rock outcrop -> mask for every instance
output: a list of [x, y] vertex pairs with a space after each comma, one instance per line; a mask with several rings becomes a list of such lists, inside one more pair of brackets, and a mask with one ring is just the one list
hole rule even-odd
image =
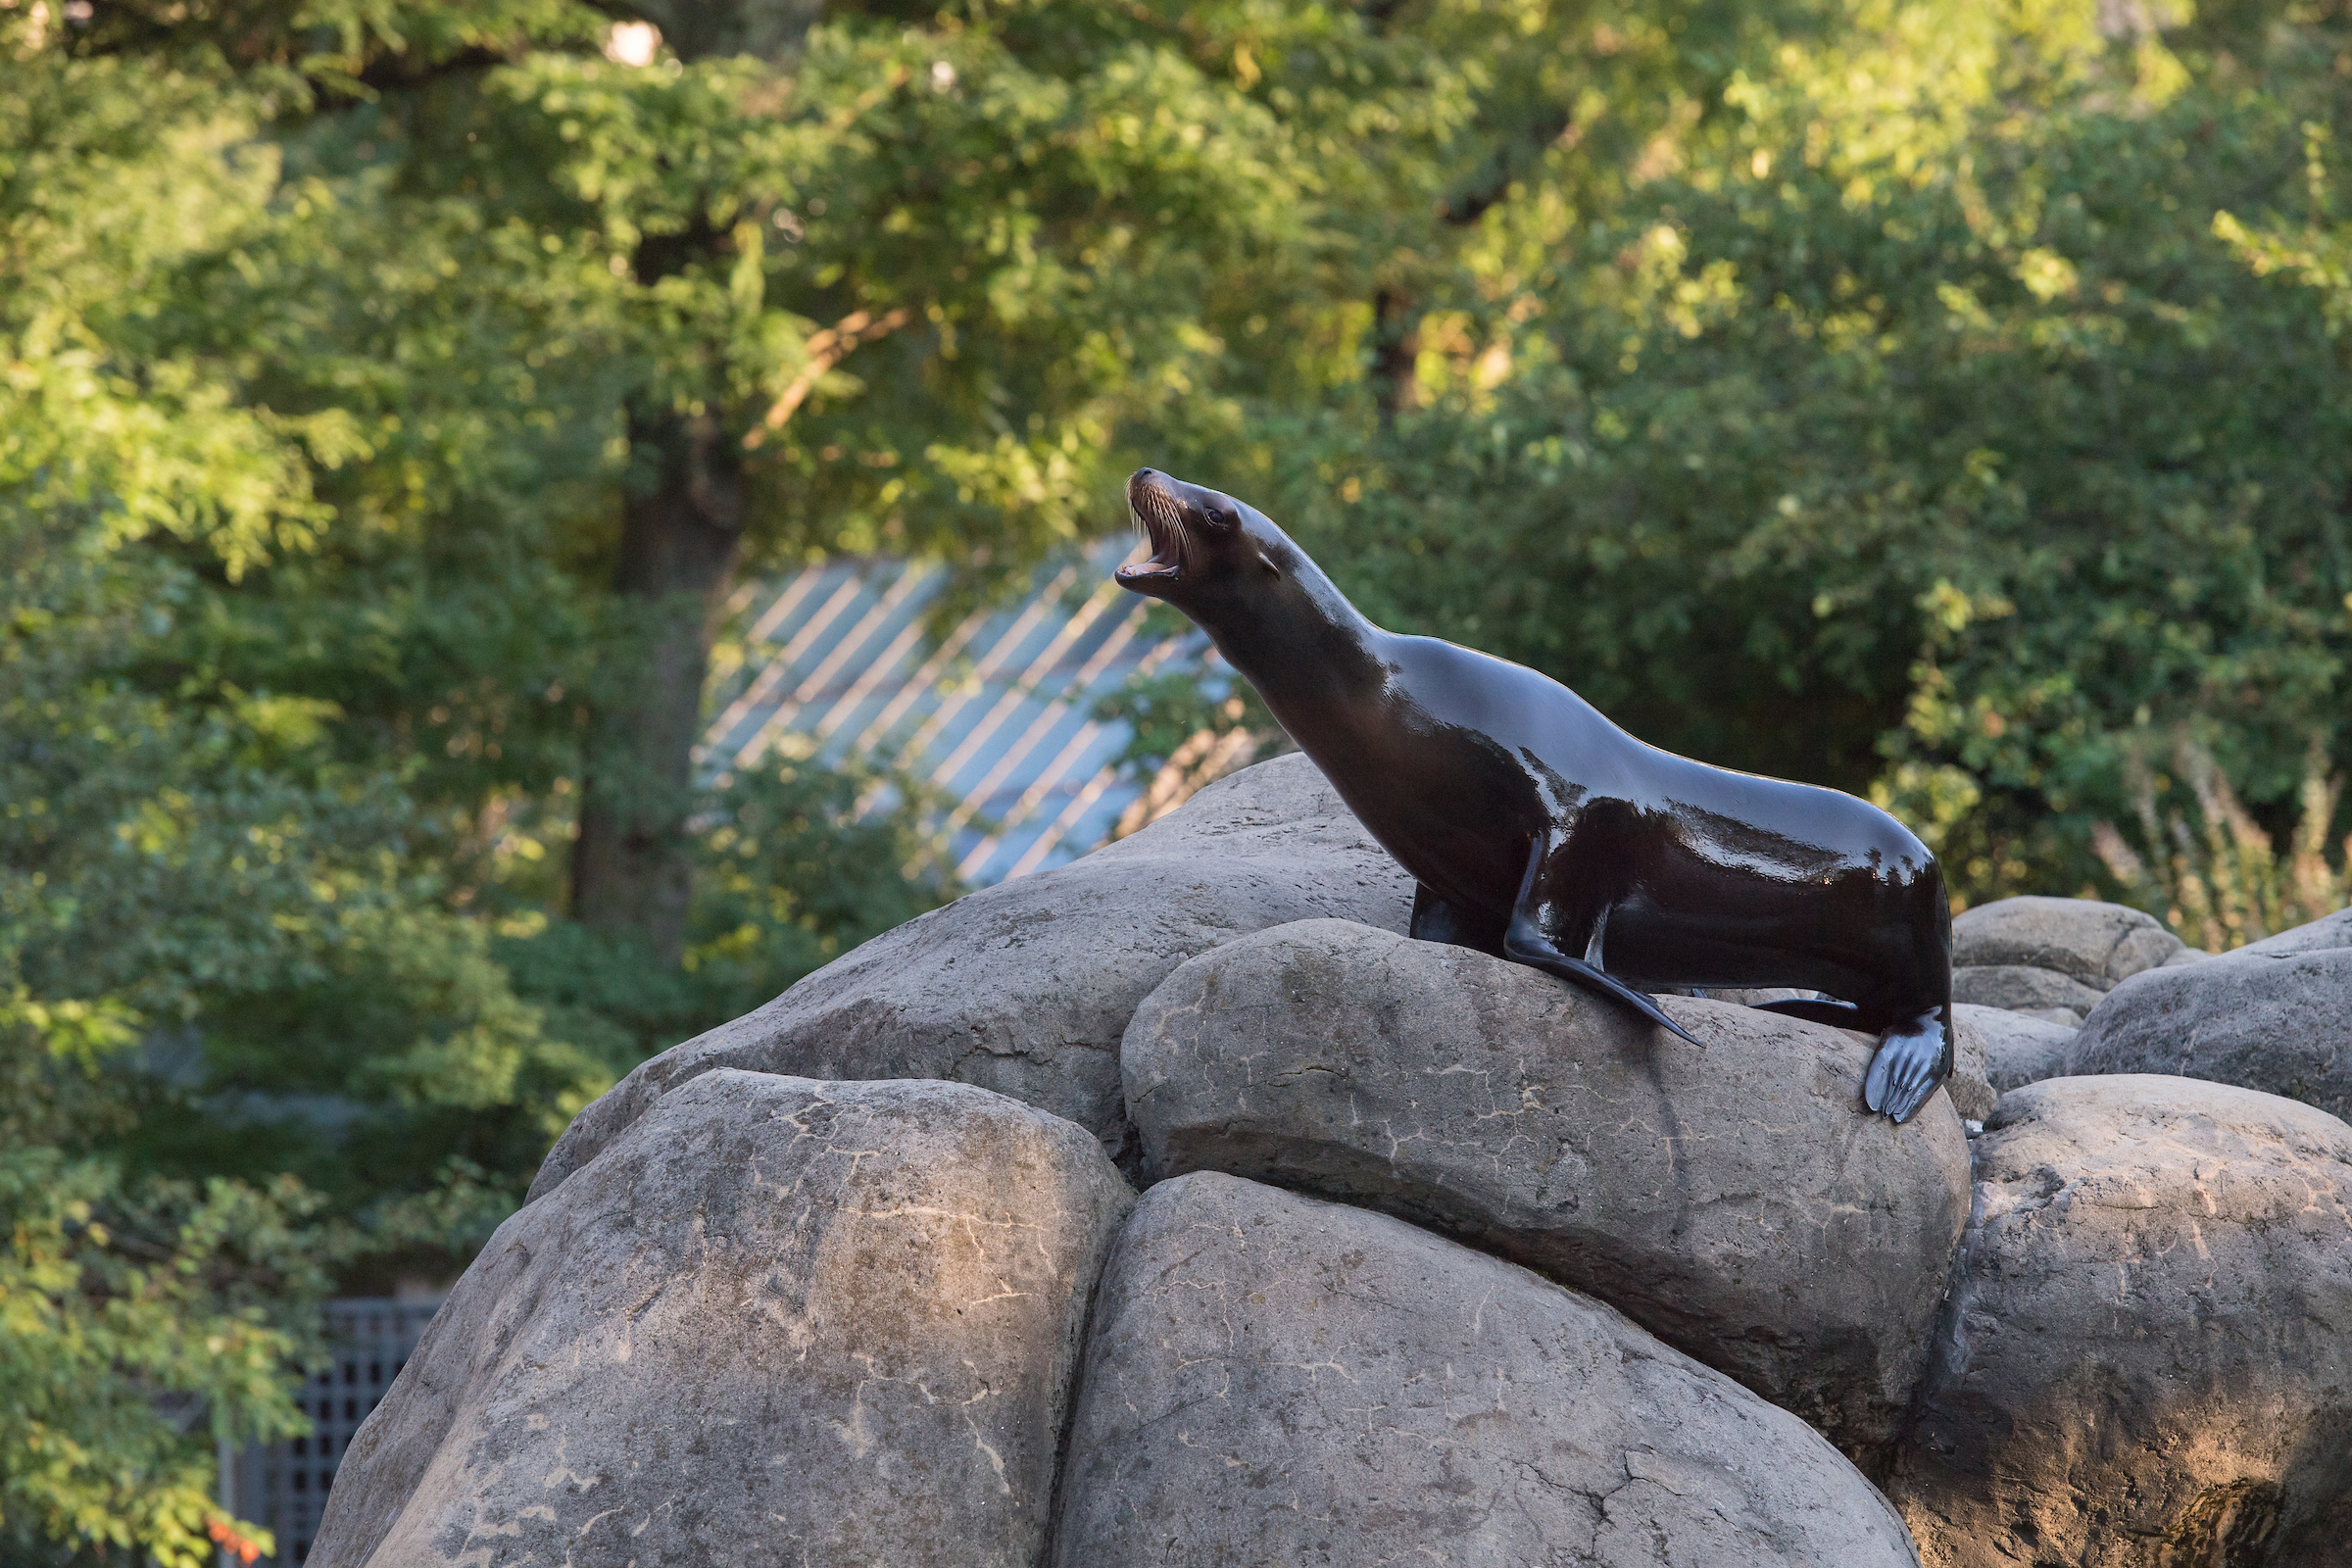
[[2347, 908], [2309, 923], [2253, 943], [2235, 951], [2235, 955], [2279, 956], [2352, 948], [2352, 908]]
[[2236, 952], [2191, 966], [2159, 969], [2128, 979], [2095, 1007], [2066, 1052], [2067, 1070], [2074, 1074], [2159, 1073], [2237, 1085], [2303, 1102], [2338, 1116], [2352, 1115], [2352, 947]]
[[2077, 1025], [2109, 990], [2125, 979], [2182, 956], [2183, 944], [2152, 916], [2127, 906], [2080, 899], [2018, 896], [1966, 910], [1953, 923], [1954, 1000], [2023, 1012], [2062, 1025]]
[[[2029, 1083], [2066, 1075], [2065, 1052], [2079, 1031], [2074, 1027], [1988, 1005], [1954, 1004], [1955, 1023], [1967, 1059], [1975, 1058], [1993, 1093], [2003, 1094]], [[1970, 1118], [1983, 1121], [1984, 1114]]]
[[1865, 1479], [1803, 1424], [1660, 1344], [1614, 1311], [1518, 1268], [1387, 1217], [1204, 1172], [1155, 1186], [1140, 1202], [1105, 1271], [1070, 1443], [1053, 1561], [1061, 1568], [1147, 1563], [1216, 1568], [1302, 1564], [1576, 1564], [1601, 1568], [1888, 1568], [1917, 1562], [1899, 1520]]
[[1044, 1548], [1056, 1457], [1091, 1287], [1133, 1195], [1086, 1130], [986, 1091], [950, 1083], [836, 1083], [720, 1069], [669, 1093], [562, 1187], [508, 1220], [466, 1273], [344, 1459], [310, 1568], [847, 1562], [1031, 1568]]
[[[2309, 1105], [2195, 1078], [2227, 1078], [2342, 1108], [2352, 1095], [2352, 911], [2208, 960], [2136, 911], [2079, 900], [2010, 899], [1956, 921], [1956, 1072], [1912, 1124], [1897, 1129], [1859, 1104], [1872, 1039], [1700, 996], [1664, 1000], [1696, 1047], [1535, 969], [1403, 936], [1413, 886], [1301, 756], [1238, 773], [1142, 833], [1059, 870], [998, 886], [882, 935], [755, 1012], [650, 1060], [578, 1116], [349, 1448], [311, 1560], [315, 1568], [629, 1568], [629, 1564], [1377, 1564], [1867, 1568], [1919, 1562], [1902, 1520], [1864, 1475], [1887, 1476], [1936, 1568], [2352, 1568], [2352, 1128]], [[1165, 1178], [1138, 1201], [1120, 1172]]]
[[1915, 1434], [1891, 1490], [1932, 1568], [2001, 1568], [2046, 1563], [2090, 1568], [2340, 1568], [2352, 1560], [2352, 1131], [2328, 1114], [2263, 1094], [2178, 1078], [2135, 1075], [2049, 1080], [2009, 1092], [1976, 1149], [1978, 1203]]
[[706, 1070], [733, 1067], [832, 1079], [938, 1078], [972, 1083], [1039, 1106], [1093, 1130], [1116, 1159], [1129, 1155], [1117, 1070], [1117, 1043], [1137, 1004], [1180, 961], [1264, 926], [1327, 915], [1403, 931], [1414, 884], [1363, 829], [1304, 755], [1293, 754], [1244, 770], [1203, 790], [1175, 814], [1068, 865], [986, 888], [871, 940], [755, 1011], [652, 1057], [582, 1112], [549, 1153], [530, 1191], [536, 1199], [584, 1164], [664, 1094]]
[[1906, 1127], [1860, 1111], [1860, 1086], [1873, 1047], [1856, 1035], [1725, 1003], [1670, 997], [1662, 1004], [1704, 1044], [1696, 1049], [1613, 1004], [1526, 966], [1343, 922], [1313, 921], [1255, 933], [1183, 964], [1139, 1008], [1122, 1049], [1129, 1101], [1153, 1175], [1216, 1169], [1382, 1209], [1469, 1240], [1606, 1300], [1674, 1346], [1814, 1423], [1869, 1466], [1885, 1456], [1921, 1370], [1968, 1200], [1968, 1152], [1958, 1118], [1939, 1095]]

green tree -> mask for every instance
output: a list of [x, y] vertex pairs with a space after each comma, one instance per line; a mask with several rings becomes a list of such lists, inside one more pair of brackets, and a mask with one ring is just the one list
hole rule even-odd
[[2297, 230], [2312, 204], [2301, 121], [2341, 91], [2337, 33], [2280, 28], [2102, 38], [2087, 8], [2044, 14], [2031, 34], [1996, 13], [1864, 7], [1817, 52], [1789, 45], [1772, 77], [1733, 81], [1721, 114], [1658, 156], [1658, 172], [1591, 223], [1537, 199], [1495, 217], [1493, 251], [1464, 271], [1491, 326], [1417, 368], [1434, 408], [1382, 433], [1362, 419], [1277, 420], [1258, 457], [1272, 493], [1376, 616], [1491, 648], [1555, 672], [1647, 739], [1719, 761], [1878, 793], [1936, 841], [1969, 897], [2080, 886], [2098, 875], [2089, 829], [2124, 809], [2128, 747], [2178, 722], [2199, 726], [2256, 812], [2291, 815], [2311, 738], [2352, 756], [2340, 681], [2351, 647], [2352, 386], [2318, 292], [2258, 275], [2212, 227], [2227, 202]]

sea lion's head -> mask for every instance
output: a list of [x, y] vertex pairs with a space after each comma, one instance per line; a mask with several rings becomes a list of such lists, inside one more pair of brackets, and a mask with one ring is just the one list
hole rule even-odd
[[1132, 519], [1152, 545], [1150, 559], [1118, 567], [1114, 577], [1124, 588], [1186, 608], [1247, 576], [1279, 577], [1296, 549], [1278, 527], [1255, 509], [1228, 495], [1188, 483], [1152, 468], [1141, 468], [1130, 477], [1126, 490]]

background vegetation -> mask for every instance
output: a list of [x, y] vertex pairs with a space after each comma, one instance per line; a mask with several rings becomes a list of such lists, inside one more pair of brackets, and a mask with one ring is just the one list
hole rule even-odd
[[[619, 4], [579, 0], [0, 0], [0, 1557], [195, 1559], [245, 1533], [209, 1501], [214, 1439], [291, 1430], [284, 1381], [319, 1294], [445, 1274], [509, 1211], [553, 1134], [620, 1071], [955, 891], [914, 808], [859, 819], [867, 780], [786, 762], [760, 776], [698, 781], [690, 751], [735, 586], [835, 550], [935, 553], [962, 569], [967, 600], [1119, 523], [1116, 476], [1145, 460], [1260, 501], [1379, 618], [1538, 664], [1658, 745], [1875, 795], [1936, 844], [1965, 898], [2083, 888], [2143, 900], [2217, 946], [2342, 895], [2352, 607], [2352, 219], [2341, 169], [2352, 107], [2352, 15], [2332, 0], [1563, 0]], [[1250, 714], [1221, 691], [1137, 693], [1152, 746]]]

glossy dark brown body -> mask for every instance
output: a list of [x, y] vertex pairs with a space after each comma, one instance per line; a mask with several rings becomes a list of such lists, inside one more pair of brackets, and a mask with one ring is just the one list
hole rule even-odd
[[1636, 740], [1564, 686], [1536, 671], [1436, 639], [1396, 635], [1371, 624], [1275, 525], [1242, 503], [1143, 469], [1130, 482], [1130, 505], [1154, 538], [1154, 559], [1120, 570], [1122, 585], [1168, 600], [1205, 630], [1373, 834], [1420, 883], [1412, 933], [1527, 962], [1610, 996], [1681, 1033], [1645, 992], [1670, 987], [1788, 987], [1821, 992], [1837, 1002], [1778, 1004], [1778, 1009], [1882, 1034], [1865, 1094], [1870, 1105], [1905, 1121], [1950, 1070], [1950, 912], [1937, 862], [1919, 839], [1885, 811], [1839, 791], [1736, 772], [1672, 755]]

